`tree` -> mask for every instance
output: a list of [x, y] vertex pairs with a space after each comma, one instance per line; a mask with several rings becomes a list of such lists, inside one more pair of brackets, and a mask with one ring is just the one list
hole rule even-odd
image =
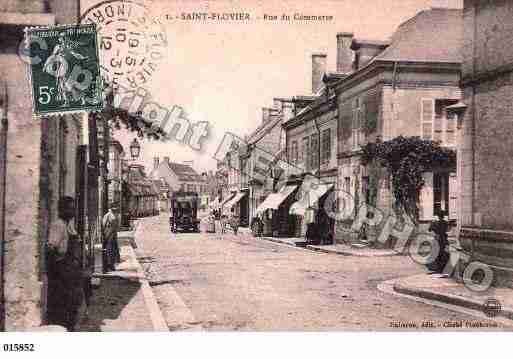
[[124, 124], [124, 128], [130, 131], [137, 133], [138, 137], [159, 140], [165, 138], [166, 134], [162, 129], [146, 119], [144, 119], [141, 113], [131, 113], [126, 109], [119, 107], [115, 107], [113, 104], [114, 94], [111, 87], [106, 89], [106, 104], [105, 108], [102, 112], [103, 117], [109, 121], [109, 127], [114, 130], [120, 130]]
[[[422, 175], [425, 172], [431, 172], [438, 168], [455, 168], [456, 164], [456, 152], [451, 149], [443, 147], [437, 142], [429, 140], [424, 140], [419, 137], [408, 137], [400, 136], [391, 140], [383, 142], [378, 140], [374, 143], [370, 143], [362, 148], [362, 164], [367, 165], [384, 167], [391, 176], [392, 184], [392, 190], [396, 208], [402, 209], [414, 223], [418, 223], [419, 218], [418, 197], [420, 191], [425, 184]], [[375, 174], [379, 171], [373, 171]]]

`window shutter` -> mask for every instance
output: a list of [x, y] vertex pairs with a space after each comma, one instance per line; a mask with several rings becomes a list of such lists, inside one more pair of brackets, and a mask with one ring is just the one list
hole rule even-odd
[[435, 110], [435, 101], [432, 99], [421, 99], [421, 135], [422, 139], [431, 140], [433, 137], [433, 126]]
[[453, 146], [456, 144], [455, 141], [456, 121], [456, 120], [455, 116], [449, 116], [448, 114], [446, 121], [446, 135], [445, 144], [449, 146]]
[[458, 209], [458, 198], [459, 190], [458, 179], [456, 173], [451, 173], [449, 176], [449, 219], [457, 219]]
[[420, 219], [425, 220], [432, 220], [434, 215], [434, 210], [433, 212], [434, 205], [433, 182], [433, 173], [424, 173], [423, 176], [425, 183], [420, 192], [420, 199], [419, 203], [420, 215]]

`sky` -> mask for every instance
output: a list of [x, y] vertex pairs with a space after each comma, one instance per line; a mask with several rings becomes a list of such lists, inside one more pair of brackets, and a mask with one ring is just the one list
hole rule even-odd
[[[424, 9], [431, 7], [461, 8], [464, 0], [322, 0], [318, 1], [296, 0], [265, 1], [261, 0], [230, 1], [178, 0], [149, 0], [145, 2], [152, 11], [152, 16], [158, 17], [164, 25], [168, 41], [166, 53], [148, 84], [148, 89], [155, 101], [169, 110], [175, 105], [180, 106], [186, 111], [191, 122], [208, 121], [211, 131], [200, 152], [176, 141], [141, 141], [141, 155], [138, 161], [151, 169], [154, 156], [168, 156], [174, 162], [194, 161], [193, 167], [200, 172], [215, 168], [216, 162], [213, 157], [218, 146], [227, 131], [240, 136], [251, 133], [261, 122], [261, 107], [271, 107], [273, 97], [290, 97], [296, 95], [306, 95], [311, 93], [311, 54], [315, 52], [327, 52], [327, 71], [335, 71], [336, 41], [336, 32], [353, 32], [356, 38], [385, 40], [389, 38], [400, 24]], [[192, 12], [249, 13], [251, 19], [245, 22], [227, 21], [187, 21], [166, 19], [166, 14], [173, 17]], [[283, 21], [267, 21], [263, 19], [264, 14], [270, 15], [295, 14], [334, 16], [332, 21], [319, 22]], [[115, 134], [128, 153], [128, 145], [135, 135], [122, 131]], [[95, 0], [84, 0], [81, 13], [100, 1]]]

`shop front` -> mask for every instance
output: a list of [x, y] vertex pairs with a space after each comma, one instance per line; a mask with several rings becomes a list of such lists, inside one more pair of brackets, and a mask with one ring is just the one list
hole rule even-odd
[[[239, 191], [234, 193], [228, 201], [226, 201], [222, 207], [222, 213], [228, 217], [232, 215], [239, 218], [239, 225], [247, 224], [247, 215], [248, 211], [241, 208], [241, 205], [245, 203], [247, 208], [248, 201], [247, 199], [248, 195], [248, 191]], [[246, 219], [246, 222], [243, 221]]]
[[292, 184], [285, 184], [278, 192], [269, 194], [263, 202], [258, 207], [256, 211], [257, 216], [262, 219], [263, 227], [263, 236], [289, 237], [293, 236], [296, 230], [295, 227], [295, 220], [294, 216], [289, 214], [289, 207], [294, 201], [299, 185], [291, 183]]
[[334, 236], [334, 227], [335, 223], [334, 219], [329, 216], [325, 208], [329, 203], [326, 201], [333, 192], [334, 188], [334, 184], [330, 183], [324, 183], [316, 177], [310, 176], [304, 179], [296, 197], [298, 200], [290, 206], [290, 215], [295, 215], [298, 220], [296, 224], [296, 236], [301, 237], [306, 237], [308, 241], [317, 244], [332, 244]]

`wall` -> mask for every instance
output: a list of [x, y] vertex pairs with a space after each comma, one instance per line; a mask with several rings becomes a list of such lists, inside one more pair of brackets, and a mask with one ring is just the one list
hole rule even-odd
[[[81, 143], [81, 128], [78, 121], [69, 116], [64, 120], [67, 130], [65, 147], [66, 161], [60, 158], [59, 149], [59, 121], [58, 117], [33, 119], [29, 87], [25, 65], [18, 57], [16, 51], [20, 39], [8, 33], [4, 35], [0, 57], [0, 76], [7, 82], [9, 128], [7, 142], [6, 219], [5, 293], [6, 297], [6, 330], [16, 330], [40, 325], [44, 322], [46, 305], [45, 292], [46, 276], [45, 272], [44, 249], [52, 223], [57, 217], [57, 202], [61, 189], [59, 183], [63, 183], [65, 187], [64, 195], [75, 196], [76, 146]], [[61, 167], [66, 169], [66, 175], [61, 181], [59, 174]]]
[[[360, 98], [360, 106], [365, 108], [362, 114], [364, 121], [375, 120], [375, 131], [370, 134], [364, 134], [364, 139], [361, 144], [376, 140], [376, 136], [380, 135], [384, 141], [392, 139], [400, 135], [407, 136], [421, 136], [421, 99], [461, 99], [461, 91], [457, 85], [458, 75], [457, 71], [438, 70], [434, 69], [430, 72], [421, 72], [401, 69], [395, 77], [395, 86], [393, 82], [394, 77], [390, 71], [376, 73], [374, 77], [369, 77], [340, 93], [338, 99], [339, 118], [338, 123], [338, 152], [339, 156], [338, 189], [346, 191], [346, 178], [350, 179], [350, 193], [355, 200], [357, 208], [365, 198], [362, 189], [363, 177], [368, 177], [367, 168], [360, 168], [360, 160], [352, 145], [352, 129], [353, 103], [356, 98]], [[432, 220], [433, 192], [432, 182], [427, 181], [420, 198], [421, 219]], [[385, 177], [378, 185], [377, 207], [385, 211], [385, 214], [391, 210], [392, 198], [390, 185]], [[450, 197], [458, 197], [458, 189], [457, 182], [451, 180]], [[338, 238], [344, 235], [344, 231], [338, 231]]]

